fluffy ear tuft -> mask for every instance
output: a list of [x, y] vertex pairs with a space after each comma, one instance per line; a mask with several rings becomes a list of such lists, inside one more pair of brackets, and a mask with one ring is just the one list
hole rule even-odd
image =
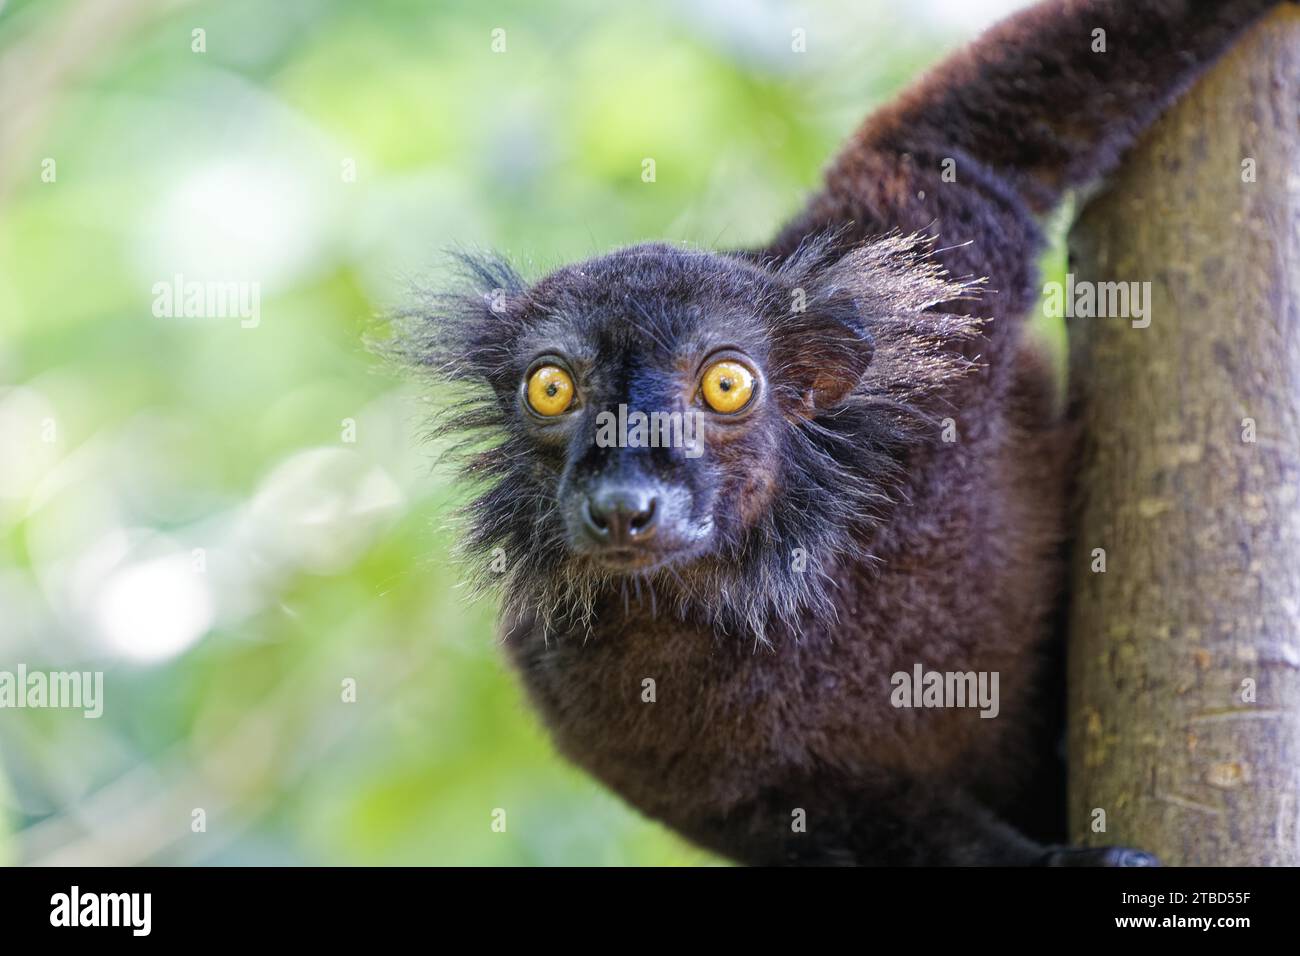
[[404, 367], [427, 370], [437, 379], [494, 383], [510, 356], [509, 345], [519, 333], [521, 299], [527, 294], [524, 281], [505, 259], [493, 253], [452, 252], [452, 281], [446, 291], [431, 292], [418, 288], [411, 289], [411, 304], [389, 317], [392, 338], [375, 344], [376, 349]]
[[931, 323], [918, 320], [936, 306], [955, 300], [973, 298], [977, 282], [951, 280], [931, 255], [934, 240], [924, 236], [888, 235], [843, 251], [833, 233], [807, 242], [776, 271], [789, 294], [791, 314], [774, 318], [772, 333], [774, 363], [785, 386], [798, 391], [797, 413], [809, 416], [846, 401], [863, 382], [881, 345], [880, 335], [891, 341], [898, 336], [898, 326], [923, 328]]

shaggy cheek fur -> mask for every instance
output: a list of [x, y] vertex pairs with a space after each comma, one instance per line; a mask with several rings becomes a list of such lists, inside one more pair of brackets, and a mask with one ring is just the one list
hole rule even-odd
[[771, 507], [776, 496], [776, 476], [769, 472], [747, 475], [737, 493], [735, 507], [740, 523], [747, 528], [753, 527]]
[[713, 484], [720, 489], [716, 496], [715, 524], [731, 547], [737, 546], [744, 534], [759, 525], [777, 502], [782, 458], [780, 434], [783, 425], [775, 409], [758, 409], [751, 419], [741, 423], [713, 423], [706, 433], [707, 453], [711, 459], [715, 476]]
[[771, 510], [777, 498], [779, 465], [775, 455], [758, 455], [752, 450], [734, 450], [729, 450], [728, 459], [723, 466], [726, 477], [718, 500], [725, 509], [725, 514], [714, 516], [719, 528], [724, 530], [729, 538], [736, 539], [758, 526]]

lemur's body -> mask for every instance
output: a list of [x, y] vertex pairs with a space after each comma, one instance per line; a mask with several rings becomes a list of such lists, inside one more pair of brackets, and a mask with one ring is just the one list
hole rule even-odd
[[[432, 353], [455, 378], [485, 381], [494, 389], [457, 426], [493, 428], [505, 441], [472, 467], [498, 484], [474, 505], [474, 547], [518, 562], [507, 585], [505, 645], [561, 750], [644, 812], [708, 847], [745, 862], [977, 863], [1146, 862], [1142, 853], [1055, 851], [1026, 834], [1056, 810], [1035, 783], [1051, 762], [1059, 710], [1048, 663], [1060, 593], [1070, 443], [1053, 407], [1051, 374], [1022, 340], [1023, 318], [1034, 306], [1041, 217], [1070, 189], [1096, 179], [1233, 38], [1273, 4], [1269, 1], [1070, 0], [1042, 4], [1003, 23], [867, 122], [828, 171], [825, 187], [765, 251], [712, 256], [647, 245], [564, 270], [528, 288], [498, 265], [479, 266], [480, 283], [506, 289], [508, 307], [445, 318], [455, 331]], [[674, 408], [698, 358], [721, 344], [739, 349], [763, 380], [763, 401], [742, 426], [718, 416], [699, 464], [660, 450], [594, 448], [586, 416], [615, 405]], [[999, 673], [999, 715], [985, 720], [976, 708], [895, 708], [891, 674], [925, 671]], [[518, 410], [518, 384], [542, 352], [571, 371], [580, 400], [552, 422]], [[590, 521], [589, 510], [610, 477], [648, 482], [630, 526]], [[658, 558], [620, 574], [641, 519], [659, 521]], [[930, 259], [903, 240], [860, 245], [889, 232], [937, 237]], [[935, 273], [930, 261], [954, 277], [986, 277], [979, 296]], [[789, 315], [782, 303], [805, 291], [809, 309]], [[795, 549], [807, 549], [808, 570], [792, 570]], [[611, 527], [625, 533], [603, 565]]]

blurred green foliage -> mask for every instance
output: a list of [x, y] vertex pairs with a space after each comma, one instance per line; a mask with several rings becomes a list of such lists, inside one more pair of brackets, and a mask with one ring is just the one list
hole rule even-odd
[[[68, 710], [0, 711], [0, 859], [12, 862], [241, 862], [515, 864], [710, 863], [555, 757], [497, 653], [491, 602], [468, 604], [459, 589], [447, 518], [459, 496], [418, 439], [427, 410], [418, 386], [395, 379], [360, 344], [370, 318], [402, 298], [405, 282], [438, 283], [440, 252], [453, 243], [501, 248], [533, 276], [560, 262], [652, 237], [723, 246], [758, 242], [795, 208], [851, 125], [955, 41], [963, 30], [876, 2], [818, 2], [798, 11], [758, 1], [634, 4], [297, 0], [194, 3], [11, 1], [0, 9], [0, 66], [31, 87], [8, 93], [0, 134], [0, 666], [105, 672], [105, 714], [95, 721]], [[156, 316], [154, 286], [175, 276], [259, 283], [260, 322]], [[793, 28], [807, 29], [808, 54], [791, 53]], [[507, 810], [507, 832], [492, 832], [493, 809]], [[644, 158], [655, 158], [656, 182], [641, 181]], [[206, 832], [193, 833], [194, 810], [206, 812]], [[505, 30], [505, 52], [491, 49], [496, 28]]]

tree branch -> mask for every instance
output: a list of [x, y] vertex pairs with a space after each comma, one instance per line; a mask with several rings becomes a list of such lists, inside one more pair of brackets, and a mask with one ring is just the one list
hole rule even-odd
[[[1070, 826], [1080, 842], [1140, 846], [1174, 865], [1300, 865], [1300, 8], [1289, 5], [1259, 25], [1144, 139], [1106, 192], [1091, 202], [1070, 237], [1075, 282], [1150, 282], [1148, 328], [1124, 318], [1077, 318], [1071, 321], [1072, 389], [1084, 432], [1073, 569], [1070, 662]], [[1105, 812], [1106, 833], [1094, 831], [1097, 809]]]

